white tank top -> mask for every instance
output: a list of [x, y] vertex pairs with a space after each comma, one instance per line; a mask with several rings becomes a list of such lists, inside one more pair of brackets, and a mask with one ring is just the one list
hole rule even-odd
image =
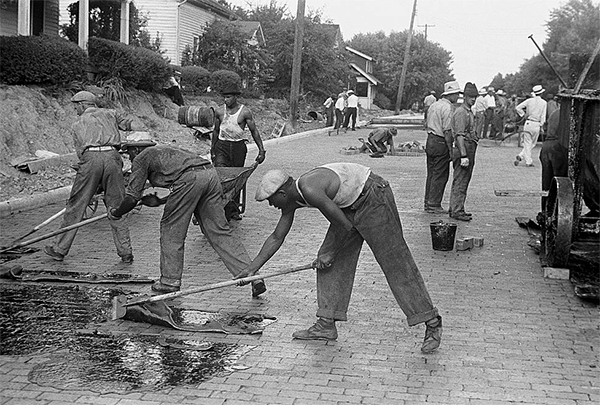
[[[340, 186], [333, 200], [336, 205], [340, 208], [345, 208], [350, 206], [358, 199], [371, 172], [371, 168], [358, 164], [341, 162], [343, 163], [334, 163], [322, 165], [308, 172], [309, 173], [319, 168], [325, 168], [331, 170], [337, 174], [340, 180]], [[304, 200], [306, 201], [298, 185], [299, 178], [295, 182], [297, 190]], [[308, 207], [311, 205], [305, 205]]]
[[235, 113], [231, 115], [227, 113], [227, 108], [228, 107], [224, 106], [224, 116], [223, 121], [220, 126], [219, 139], [225, 141], [246, 141], [247, 137], [245, 131], [239, 126], [238, 122], [238, 118], [244, 106], [240, 104], [240, 107]]

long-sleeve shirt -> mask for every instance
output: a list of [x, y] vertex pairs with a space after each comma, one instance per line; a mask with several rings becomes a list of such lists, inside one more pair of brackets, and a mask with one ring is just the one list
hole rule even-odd
[[476, 114], [480, 112], [484, 112], [487, 108], [487, 103], [484, 96], [480, 95], [476, 98], [476, 99], [475, 103], [472, 108], [474, 114]]
[[339, 110], [344, 110], [345, 106], [345, 101], [344, 97], [339, 97], [336, 102], [335, 104], [335, 108]]
[[453, 110], [452, 104], [447, 98], [441, 98], [441, 99], [432, 104], [428, 111], [427, 128], [428, 133], [432, 133], [437, 136], [444, 137], [444, 132], [451, 129], [451, 121]]
[[452, 118], [452, 126], [453, 136], [456, 141], [456, 136], [463, 136], [467, 140], [478, 142], [478, 137], [475, 130], [474, 123], [474, 115], [470, 108], [463, 104], [454, 111]]
[[539, 96], [537, 96], [527, 99], [518, 105], [517, 104], [516, 110], [520, 117], [523, 117], [527, 113], [527, 120], [538, 122], [542, 125], [545, 123], [546, 119], [547, 106], [547, 102]]
[[81, 157], [86, 148], [100, 146], [112, 146], [118, 149], [121, 145], [121, 137], [119, 129], [126, 130], [131, 129], [131, 120], [125, 114], [121, 114], [114, 110], [92, 107], [85, 110], [78, 120], [72, 124], [73, 137], [75, 149], [78, 157]]

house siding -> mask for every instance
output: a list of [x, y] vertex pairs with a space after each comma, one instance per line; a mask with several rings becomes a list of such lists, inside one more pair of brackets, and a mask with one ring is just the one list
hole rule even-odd
[[18, 27], [18, 7], [16, 3], [8, 3], [7, 8], [2, 10], [0, 14], [0, 34], [4, 36], [11, 36], [17, 34]]
[[178, 49], [177, 45], [178, 23], [177, 12], [178, 14], [178, 4], [176, 0], [133, 0], [135, 6], [141, 14], [147, 17], [148, 23], [146, 28], [152, 41], [156, 38], [157, 32], [161, 38], [161, 49], [166, 51], [165, 55], [170, 59], [172, 63], [179, 64], [181, 53]]
[[188, 45], [193, 48], [194, 36], [200, 36], [204, 31], [208, 25], [215, 21], [217, 17], [200, 8], [187, 4], [181, 5], [180, 14], [179, 48], [179, 56], [184, 50], [187, 44]]
[[46, 1], [45, 4], [44, 27], [44, 34], [49, 35], [59, 35], [59, 0], [53, 0], [51, 1]]

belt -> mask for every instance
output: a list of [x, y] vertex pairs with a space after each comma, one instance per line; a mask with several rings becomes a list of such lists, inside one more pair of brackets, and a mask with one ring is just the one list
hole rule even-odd
[[114, 151], [118, 149], [114, 146], [90, 146], [86, 148], [85, 151], [95, 151], [99, 152], [108, 151]]

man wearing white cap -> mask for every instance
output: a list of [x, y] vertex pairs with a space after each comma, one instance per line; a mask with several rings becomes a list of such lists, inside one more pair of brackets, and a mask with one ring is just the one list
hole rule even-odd
[[516, 110], [520, 117], [526, 116], [526, 120], [523, 129], [523, 146], [522, 150], [516, 157], [513, 165], [518, 166], [519, 162], [524, 160], [527, 167], [533, 167], [532, 151], [536, 144], [541, 130], [546, 121], [547, 107], [547, 103], [540, 95], [546, 90], [540, 85], [535, 85], [532, 89], [533, 97], [529, 98], [517, 105]]
[[[154, 282], [151, 288], [158, 293], [168, 293], [178, 291], [181, 286], [184, 262], [185, 241], [192, 216], [197, 219], [204, 235], [230, 272], [235, 276], [241, 272], [250, 262], [249, 255], [241, 242], [231, 231], [223, 209], [224, 203], [222, 187], [217, 172], [209, 161], [192, 152], [170, 145], [156, 146], [150, 137], [129, 139], [123, 143], [123, 148], [128, 154], [132, 162], [131, 174], [125, 197], [108, 210], [109, 218], [118, 219], [134, 208], [141, 199], [143, 205], [155, 206], [166, 204], [160, 223], [160, 279]], [[154, 187], [169, 188], [170, 194], [162, 201], [142, 195], [147, 180]], [[252, 293], [254, 298], [266, 291], [265, 283], [261, 280], [253, 283]]]
[[296, 180], [281, 170], [272, 170], [266, 173], [256, 191], [256, 201], [268, 200], [269, 204], [281, 210], [281, 216], [272, 234], [267, 238], [258, 254], [247, 269], [240, 274], [238, 278], [254, 274], [275, 254], [282, 245], [292, 226], [296, 210], [305, 207], [316, 207], [331, 223], [313, 265], [317, 270], [317, 280], [318, 320], [312, 327], [292, 333], [293, 338], [311, 340], [334, 340], [338, 337], [335, 321], [346, 321], [358, 259], [364, 242], [366, 241], [382, 269], [394, 296], [405, 315], [410, 326], [426, 322], [426, 334], [421, 350], [428, 354], [440, 346], [442, 331], [442, 319], [432, 302], [423, 280], [403, 236], [402, 227], [392, 191], [388, 182], [372, 172], [370, 168], [354, 163], [333, 163], [317, 167], [303, 174]]
[[482, 135], [483, 139], [488, 137], [488, 130], [490, 129], [493, 119], [494, 115], [494, 111], [496, 107], [495, 91], [494, 87], [489, 86], [487, 89], [487, 94], [485, 97], [486, 107], [484, 125]]
[[442, 214], [447, 213], [441, 205], [446, 185], [449, 178], [452, 146], [453, 142], [452, 136], [451, 121], [453, 110], [453, 104], [457, 102], [461, 90], [457, 80], [445, 83], [443, 92], [440, 99], [431, 105], [428, 112], [427, 127], [428, 136], [425, 149], [427, 158], [427, 174], [424, 201], [424, 210], [429, 213], [438, 214]]
[[[108, 206], [117, 204], [125, 195], [125, 186], [122, 172], [123, 162], [118, 152], [121, 145], [121, 137], [119, 129], [132, 130], [132, 119], [111, 109], [97, 108], [95, 95], [87, 91], [79, 91], [71, 99], [75, 106], [79, 119], [72, 124], [72, 128], [75, 150], [79, 159], [77, 173], [75, 177], [61, 226], [63, 228], [82, 221], [86, 209], [99, 187], [104, 191], [104, 202]], [[118, 255], [124, 263], [131, 263], [133, 259], [129, 230], [125, 220], [110, 219], [109, 222]], [[57, 261], [63, 261], [70, 249], [77, 233], [77, 228], [57, 236], [52, 245], [44, 246], [44, 252]]]

